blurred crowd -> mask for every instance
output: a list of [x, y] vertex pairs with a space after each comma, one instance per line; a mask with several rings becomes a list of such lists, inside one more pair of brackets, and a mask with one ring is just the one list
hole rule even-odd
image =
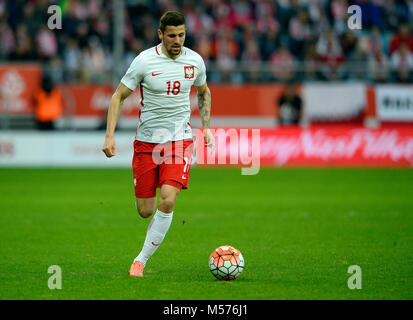
[[[185, 45], [197, 51], [205, 60], [209, 73], [209, 81], [216, 82], [306, 81], [355, 80], [378, 82], [411, 82], [413, 66], [413, 1], [407, 0], [201, 0], [125, 0], [125, 54], [123, 64], [120, 68], [124, 71], [139, 52], [158, 43], [157, 31], [160, 17], [166, 10], [179, 10], [185, 14], [187, 21], [187, 36]], [[112, 55], [113, 39], [113, 10], [118, 1], [88, 0], [63, 0], [59, 1], [43, 0], [0, 0], [0, 61], [41, 61], [47, 67], [55, 82], [67, 81], [76, 82], [110, 82], [113, 59]], [[63, 12], [62, 29], [49, 30], [47, 23], [50, 16], [46, 9], [53, 4], [59, 5]], [[362, 30], [350, 30], [347, 23], [349, 16], [348, 7], [354, 4], [360, 6], [362, 11]]]

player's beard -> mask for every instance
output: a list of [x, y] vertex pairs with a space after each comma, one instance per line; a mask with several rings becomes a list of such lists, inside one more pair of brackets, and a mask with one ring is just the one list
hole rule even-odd
[[179, 47], [179, 51], [175, 51], [173, 47], [172, 45], [170, 49], [167, 49], [167, 52], [170, 57], [175, 57], [180, 55], [182, 48], [182, 46]]

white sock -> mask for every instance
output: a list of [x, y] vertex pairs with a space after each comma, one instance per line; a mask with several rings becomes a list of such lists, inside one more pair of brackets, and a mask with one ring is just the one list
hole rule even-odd
[[158, 210], [157, 210], [148, 227], [146, 236], [144, 244], [142, 249], [138, 256], [134, 260], [134, 262], [138, 260], [145, 266], [147, 261], [153, 254], [162, 242], [172, 222], [173, 212], [169, 213], [164, 213]]

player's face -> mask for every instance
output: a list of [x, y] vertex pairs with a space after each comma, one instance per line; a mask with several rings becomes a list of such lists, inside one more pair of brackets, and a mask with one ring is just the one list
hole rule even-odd
[[164, 32], [158, 29], [158, 34], [161, 41], [169, 57], [173, 58], [178, 56], [181, 52], [181, 50], [185, 40], [185, 25], [181, 25], [179, 26], [167, 26]]

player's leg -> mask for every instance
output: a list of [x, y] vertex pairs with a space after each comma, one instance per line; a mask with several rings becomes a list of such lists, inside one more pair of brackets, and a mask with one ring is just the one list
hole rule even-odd
[[141, 251], [134, 261], [139, 267], [141, 271], [140, 274], [143, 275], [143, 268], [150, 257], [152, 256], [164, 239], [166, 234], [168, 231], [172, 221], [173, 216], [173, 212], [177, 198], [182, 188], [187, 188], [189, 177], [190, 162], [188, 161], [192, 153], [192, 142], [190, 141], [184, 143], [185, 153], [181, 153], [178, 160], [175, 154], [171, 155], [173, 159], [172, 163], [167, 161], [159, 165], [159, 174], [158, 179], [160, 187], [158, 208], [148, 228], [144, 245]]
[[[158, 170], [157, 165], [153, 162], [151, 153], [143, 153], [135, 152], [132, 164], [133, 171], [136, 202], [136, 207], [139, 214], [142, 218], [147, 218], [152, 215], [156, 208], [156, 190], [158, 174]], [[138, 260], [137, 256], [129, 269], [129, 275], [133, 276], [142, 277], [143, 273], [144, 263]], [[147, 247], [147, 241], [151, 242], [151, 238], [148, 235], [150, 228], [153, 223], [152, 220], [148, 228], [145, 242], [142, 251]]]
[[159, 202], [159, 206], [148, 227], [146, 237], [141, 251], [134, 261], [140, 263], [143, 270], [148, 260], [155, 252], [163, 241], [172, 221], [173, 215], [173, 211], [177, 197], [181, 189], [167, 184], [163, 184], [160, 189]]

